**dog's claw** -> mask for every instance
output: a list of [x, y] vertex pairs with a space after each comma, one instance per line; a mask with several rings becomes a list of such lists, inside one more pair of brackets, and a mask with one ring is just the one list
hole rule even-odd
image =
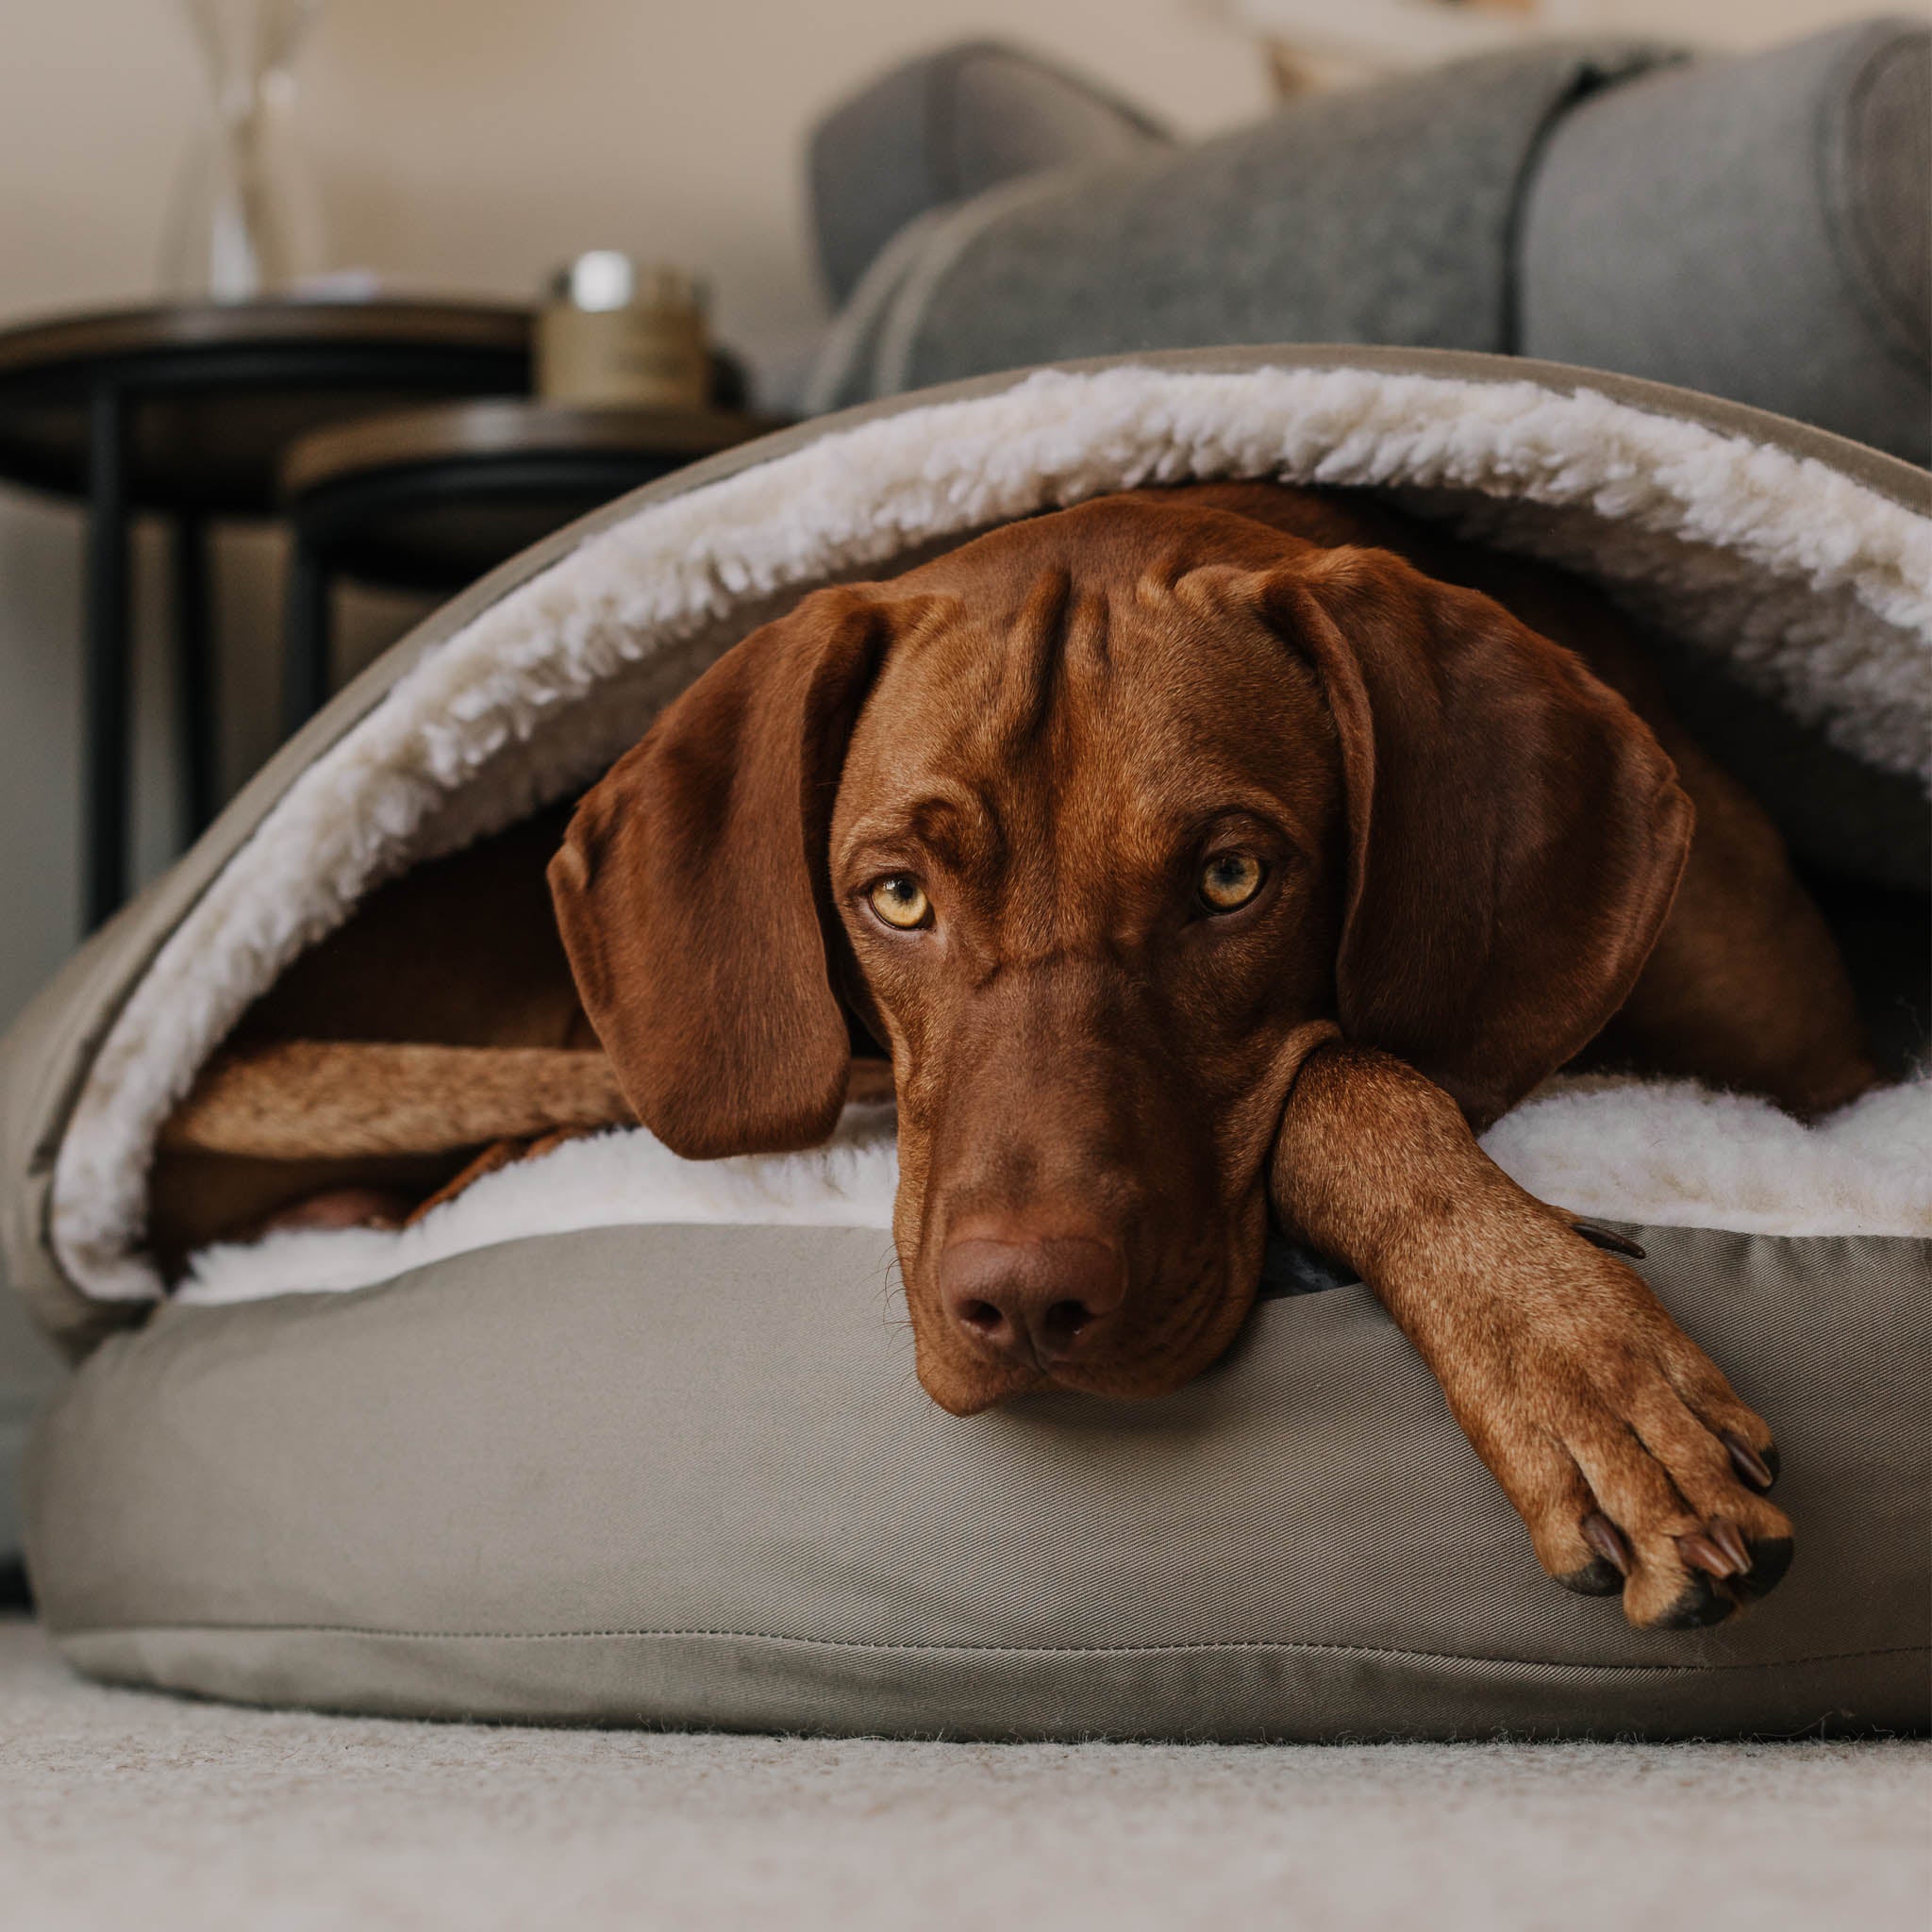
[[1710, 1537], [1700, 1531], [1675, 1538], [1678, 1550], [1687, 1563], [1720, 1580], [1727, 1579], [1738, 1568], [1724, 1549]]
[[1607, 1516], [1594, 1512], [1584, 1518], [1580, 1525], [1580, 1532], [1585, 1541], [1594, 1553], [1611, 1565], [1624, 1579], [1630, 1575], [1633, 1565], [1631, 1552], [1622, 1533]]
[[1749, 1572], [1753, 1566], [1748, 1545], [1736, 1525], [1724, 1518], [1712, 1518], [1707, 1525], [1707, 1535], [1729, 1561], [1734, 1574], [1741, 1575]]
[[1600, 1248], [1637, 1260], [1646, 1259], [1646, 1249], [1627, 1237], [1593, 1223], [1573, 1219], [1572, 1224], [1575, 1232], [1588, 1241]]
[[1768, 1491], [1776, 1480], [1775, 1451], [1771, 1451], [1768, 1456], [1760, 1455], [1734, 1432], [1726, 1430], [1722, 1433], [1722, 1438], [1733, 1465], [1741, 1478], [1761, 1491]]

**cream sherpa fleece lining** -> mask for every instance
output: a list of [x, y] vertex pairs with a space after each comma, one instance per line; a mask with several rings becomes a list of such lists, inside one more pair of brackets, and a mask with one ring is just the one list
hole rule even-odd
[[[1809, 1130], [1763, 1101], [1709, 1093], [1689, 1084], [1556, 1082], [1496, 1124], [1485, 1139], [1486, 1151], [1529, 1191], [1581, 1215], [1773, 1233], [1932, 1235], [1932, 1089], [1905, 1087], [1876, 1092]], [[370, 1287], [424, 1265], [510, 1240], [607, 1225], [691, 1224], [871, 1226], [889, 1239], [897, 1173], [891, 1108], [851, 1108], [828, 1144], [803, 1154], [691, 1162], [677, 1158], [641, 1128], [568, 1143], [544, 1158], [497, 1172], [404, 1231], [285, 1232], [251, 1245], [221, 1244], [195, 1255], [175, 1298], [198, 1305]]]
[[[1039, 374], [1000, 393], [874, 419], [693, 492], [649, 506], [511, 592], [399, 679], [381, 706], [298, 778], [166, 943], [123, 1011], [92, 1066], [58, 1157], [51, 1222], [56, 1254], [79, 1288], [103, 1299], [151, 1298], [162, 1290], [140, 1246], [154, 1132], [248, 1002], [375, 885], [415, 859], [499, 825], [594, 774], [705, 662], [797, 592], [833, 576], [891, 566], [912, 547], [1124, 487], [1232, 475], [1433, 491], [1508, 506], [1497, 537], [1535, 547], [1540, 532], [1612, 591], [1639, 591], [1679, 636], [1726, 656], [1747, 679], [1873, 765], [1932, 778], [1932, 740], [1922, 696], [1932, 642], [1932, 523], [1817, 462], [1585, 392], [1349, 369], [1201, 374], [1127, 367], [1091, 375]], [[1617, 1201], [1564, 1204], [1641, 1220], [1683, 1189], [1679, 1160], [1695, 1151], [1673, 1130], [1649, 1179]], [[1868, 1205], [1901, 1231], [1926, 1219], [1922, 1174]], [[1822, 1212], [1795, 1149], [1784, 1231], [1807, 1231]], [[1890, 1102], [1923, 1120], [1925, 1088]]]

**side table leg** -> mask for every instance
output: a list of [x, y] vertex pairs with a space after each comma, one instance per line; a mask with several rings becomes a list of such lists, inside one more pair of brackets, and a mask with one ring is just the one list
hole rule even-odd
[[126, 399], [119, 389], [106, 382], [92, 393], [89, 426], [89, 510], [85, 575], [86, 843], [83, 894], [86, 927], [92, 930], [120, 907], [127, 892], [131, 660], [127, 492], [125, 473]]
[[329, 695], [330, 664], [329, 578], [325, 560], [298, 530], [293, 537], [290, 556], [284, 625], [282, 688], [283, 738], [293, 736], [325, 703]]
[[173, 579], [178, 737], [181, 763], [185, 842], [192, 842], [210, 822], [218, 805], [219, 716], [209, 606], [208, 528], [201, 517], [186, 513], [175, 522], [174, 533]]

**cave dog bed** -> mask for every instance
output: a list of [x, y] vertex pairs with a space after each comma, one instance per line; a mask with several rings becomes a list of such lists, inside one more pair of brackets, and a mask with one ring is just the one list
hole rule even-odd
[[[1301, 349], [1169, 355], [990, 378], [810, 423], [647, 488], [506, 567], [391, 650], [281, 753], [178, 866], [89, 944], [8, 1038], [0, 1070], [7, 1270], [78, 1366], [38, 1430], [27, 1480], [30, 1572], [55, 1641], [99, 1678], [266, 1703], [433, 1716], [1011, 1738], [1653, 1737], [1922, 1729], [1927, 1721], [1927, 1240], [1932, 1237], [1932, 1092], [1916, 1068], [1926, 864], [1932, 518], [1923, 472], [1794, 424], [1655, 386], [1533, 363], [1424, 352]], [[1174, 1397], [1140, 1405], [1043, 1396], [958, 1421], [919, 1391], [891, 1262], [891, 1112], [850, 1108], [831, 1144], [803, 1155], [685, 1164], [640, 1130], [578, 1141], [486, 1180], [409, 1229], [291, 1233], [200, 1253], [165, 1282], [143, 1240], [156, 1129], [249, 1002], [373, 888], [588, 784], [722, 648], [827, 579], [882, 575], [1001, 522], [1138, 483], [1261, 475], [1365, 490], [1591, 578], [1643, 624], [1683, 714], [1770, 805], [1805, 864], [1843, 886], [1848, 946], [1897, 1080], [1808, 1129], [1760, 1102], [1659, 1083], [1553, 1082], [1495, 1125], [1485, 1144], [1532, 1191], [1633, 1234], [1658, 1296], [1779, 1432], [1799, 1556], [1778, 1593], [1719, 1629], [1650, 1633], [1554, 1586], [1411, 1349], [1359, 1283], [1269, 1295], [1228, 1359]]]

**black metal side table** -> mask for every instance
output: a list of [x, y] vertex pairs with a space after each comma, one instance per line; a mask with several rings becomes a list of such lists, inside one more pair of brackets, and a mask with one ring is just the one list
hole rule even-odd
[[90, 928], [117, 908], [126, 892], [131, 658], [128, 553], [131, 517], [146, 509], [174, 517], [174, 621], [189, 834], [204, 826], [216, 806], [214, 680], [208, 641], [207, 528], [210, 519], [268, 517], [276, 511], [276, 464], [286, 444], [322, 425], [428, 397], [526, 393], [530, 379], [530, 312], [522, 308], [464, 303], [277, 303], [131, 310], [60, 318], [0, 332], [0, 477], [84, 500], [88, 507], [85, 602], [86, 917]]
[[782, 420], [728, 408], [658, 409], [572, 407], [491, 400], [413, 409], [320, 430], [289, 448], [282, 468], [283, 502], [292, 537], [282, 680], [285, 733], [298, 728], [327, 697], [331, 679], [331, 591], [340, 576], [399, 590], [452, 593], [558, 528], [629, 491], [697, 459], [783, 426]]

